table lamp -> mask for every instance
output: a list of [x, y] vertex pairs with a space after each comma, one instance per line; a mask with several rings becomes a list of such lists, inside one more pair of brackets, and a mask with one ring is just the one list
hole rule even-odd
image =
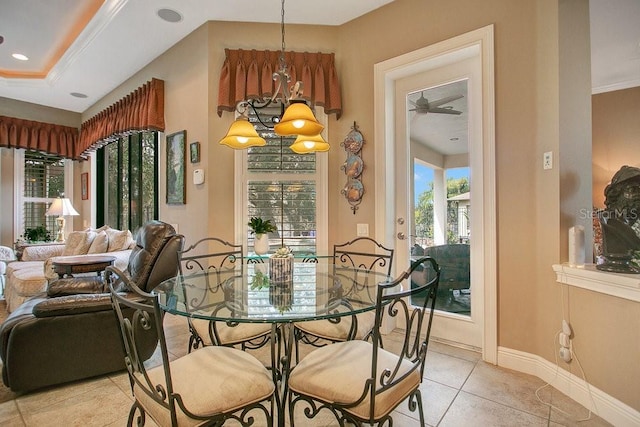
[[56, 242], [64, 242], [65, 240], [64, 234], [65, 220], [64, 216], [74, 216], [79, 214], [73, 207], [69, 199], [64, 197], [60, 197], [55, 199], [45, 214], [46, 216], [50, 216], [57, 215], [56, 221], [58, 228], [58, 232]]

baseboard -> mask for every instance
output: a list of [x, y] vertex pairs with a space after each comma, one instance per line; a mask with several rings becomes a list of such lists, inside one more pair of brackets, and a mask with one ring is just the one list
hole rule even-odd
[[581, 378], [561, 368], [539, 356], [503, 347], [498, 347], [498, 366], [533, 375], [550, 384], [555, 388], [565, 394], [614, 426], [624, 427], [640, 426], [640, 412], [586, 382]]

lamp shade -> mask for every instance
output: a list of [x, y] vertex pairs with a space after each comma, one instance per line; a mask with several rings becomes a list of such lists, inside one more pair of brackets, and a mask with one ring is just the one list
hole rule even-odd
[[289, 148], [296, 153], [301, 154], [306, 154], [314, 152], [324, 152], [330, 150], [330, 145], [324, 140], [320, 134], [312, 136], [306, 136], [302, 135], [298, 136], [294, 142]]
[[80, 214], [73, 208], [69, 199], [67, 198], [56, 198], [50, 206], [45, 215], [50, 216], [75, 216]]
[[274, 126], [274, 130], [276, 134], [284, 136], [299, 135], [313, 136], [319, 134], [325, 127], [317, 121], [310, 108], [303, 102], [293, 102], [285, 111], [283, 116], [279, 123]]
[[226, 145], [235, 149], [243, 149], [255, 146], [262, 146], [266, 145], [266, 141], [258, 135], [253, 125], [248, 120], [241, 118], [237, 118], [231, 125], [225, 137], [220, 140], [220, 144]]

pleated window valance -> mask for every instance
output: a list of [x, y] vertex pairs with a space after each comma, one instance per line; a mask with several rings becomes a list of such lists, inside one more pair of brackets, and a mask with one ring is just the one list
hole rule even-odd
[[164, 110], [164, 81], [154, 78], [136, 90], [83, 123], [81, 127], [78, 153], [80, 157], [86, 158], [90, 152], [121, 138], [135, 133], [147, 131], [165, 131]]
[[3, 116], [0, 116], [0, 146], [10, 148], [26, 149], [40, 151], [72, 159], [76, 158], [79, 133], [77, 128], [15, 118]]
[[[217, 113], [220, 117], [223, 111], [234, 111], [237, 103], [243, 100], [252, 99], [267, 99], [271, 97], [275, 88], [272, 74], [279, 69], [279, 61], [280, 51], [259, 50], [237, 50], [225, 49], [226, 56], [220, 75], [218, 105]], [[334, 60], [334, 54], [298, 52], [285, 52], [285, 60], [291, 80], [291, 85], [297, 81], [302, 81], [304, 85], [303, 98], [310, 102], [312, 106], [323, 106], [326, 114], [336, 113], [336, 118], [340, 118], [342, 111], [340, 87]]]

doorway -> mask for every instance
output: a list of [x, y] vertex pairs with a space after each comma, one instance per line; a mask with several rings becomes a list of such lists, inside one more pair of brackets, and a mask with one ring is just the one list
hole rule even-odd
[[[434, 181], [434, 203], [438, 192], [439, 206], [433, 215], [435, 223], [432, 235], [445, 245], [448, 232], [447, 227], [446, 174], [447, 170], [460, 167], [469, 169], [469, 179], [473, 189], [470, 193], [468, 203], [458, 199], [458, 206], [468, 205], [468, 236], [462, 231], [459, 238], [469, 238], [470, 282], [469, 290], [457, 289], [457, 298], [470, 291], [469, 313], [453, 313], [443, 310], [437, 310], [431, 336], [453, 344], [482, 350], [484, 361], [497, 363], [496, 239], [495, 200], [493, 73], [493, 27], [489, 26], [383, 62], [375, 65], [375, 75], [376, 140], [386, 141], [376, 147], [376, 170], [386, 172], [378, 175], [376, 185], [377, 197], [383, 198], [377, 203], [376, 222], [377, 238], [396, 247], [396, 274], [400, 274], [411, 262], [411, 250], [417, 242], [419, 230], [413, 192], [416, 187], [414, 176], [417, 167], [433, 167], [439, 176]], [[441, 93], [446, 89], [460, 90], [460, 85], [466, 86], [466, 95], [455, 100], [465, 99], [468, 112], [468, 152], [447, 157], [432, 147], [420, 147], [410, 135], [412, 115], [420, 104], [417, 99], [424, 93], [424, 98], [442, 99], [456, 95]], [[455, 109], [452, 100], [444, 103], [439, 108]]]

